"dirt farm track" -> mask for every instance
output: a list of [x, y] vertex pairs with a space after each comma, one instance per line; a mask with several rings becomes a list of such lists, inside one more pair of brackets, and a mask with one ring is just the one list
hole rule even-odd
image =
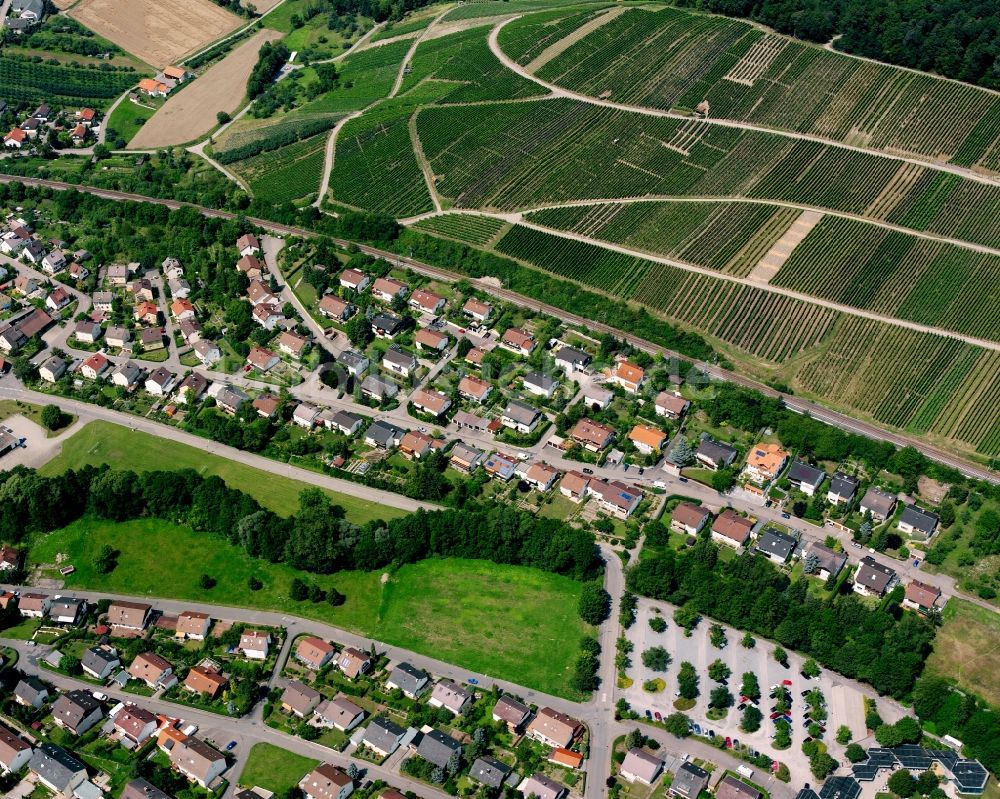
[[160, 3], [153, 0], [81, 0], [68, 13], [72, 17], [147, 63], [159, 68], [175, 63], [240, 26], [244, 21], [209, 0], [175, 0], [169, 3]]
[[218, 125], [216, 116], [219, 111], [235, 112], [245, 96], [247, 78], [257, 59], [258, 51], [263, 43], [280, 38], [282, 34], [264, 28], [171, 97], [143, 126], [129, 144], [129, 149], [151, 149], [187, 143], [202, 137]]

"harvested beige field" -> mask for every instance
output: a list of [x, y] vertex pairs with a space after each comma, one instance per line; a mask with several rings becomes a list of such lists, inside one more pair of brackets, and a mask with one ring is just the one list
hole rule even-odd
[[224, 111], [231, 114], [237, 110], [245, 95], [247, 78], [257, 61], [259, 48], [266, 42], [280, 39], [283, 34], [265, 28], [242, 44], [173, 96], [143, 126], [129, 144], [129, 149], [151, 149], [187, 143], [203, 137], [217, 125], [217, 112]]
[[153, 0], [82, 0], [67, 13], [80, 22], [145, 62], [159, 68], [178, 62], [240, 26], [245, 21], [209, 0], [176, 0], [170, 3], [160, 3]]

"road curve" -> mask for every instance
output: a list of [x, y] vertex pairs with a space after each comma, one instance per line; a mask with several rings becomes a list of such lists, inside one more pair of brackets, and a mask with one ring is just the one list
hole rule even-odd
[[[889, 442], [899, 447], [912, 446], [929, 458], [955, 469], [969, 477], [1000, 485], [1000, 474], [983, 466], [931, 445], [916, 437], [886, 429], [869, 422], [860, 420], [807, 399], [786, 395], [752, 379], [711, 364], [699, 363], [698, 367], [713, 377], [751, 388], [767, 396], [782, 399], [789, 408], [811, 416], [846, 431]], [[378, 248], [330, 236], [330, 240], [341, 246], [356, 246], [358, 250], [374, 257], [396, 262], [421, 274], [448, 281], [465, 279], [477, 289], [514, 304], [548, 314], [565, 322], [583, 326], [599, 333], [609, 333], [646, 352], [686, 360], [686, 356], [629, 333], [497, 286], [481, 279], [473, 279]], [[57, 190], [74, 190], [108, 199], [151, 203], [174, 209], [184, 207], [194, 208], [209, 218], [236, 219], [239, 214], [174, 200], [153, 198], [137, 194], [29, 177], [0, 174], [0, 183], [18, 183]], [[255, 217], [244, 217], [251, 223], [269, 232], [306, 238], [317, 236], [316, 232]]]

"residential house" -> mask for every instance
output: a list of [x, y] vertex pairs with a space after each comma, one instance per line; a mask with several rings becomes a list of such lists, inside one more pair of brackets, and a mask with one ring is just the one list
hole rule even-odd
[[619, 773], [623, 779], [631, 783], [638, 782], [651, 786], [658, 778], [663, 771], [664, 761], [652, 754], [640, 748], [632, 748], [627, 753], [619, 768]]
[[144, 384], [145, 390], [155, 396], [163, 397], [168, 395], [175, 382], [175, 375], [164, 367], [158, 367], [152, 372], [148, 376]]
[[458, 389], [459, 395], [464, 399], [478, 403], [482, 403], [486, 400], [492, 390], [491, 384], [474, 376], [467, 375], [462, 377], [459, 382]]
[[584, 405], [588, 408], [594, 411], [604, 410], [609, 406], [614, 398], [614, 392], [595, 385], [589, 385], [584, 388], [583, 397]]
[[48, 614], [51, 606], [51, 601], [49, 597], [40, 593], [30, 592], [23, 592], [20, 597], [18, 608], [23, 617], [36, 618], [41, 618]]
[[173, 257], [166, 257], [160, 266], [165, 279], [170, 280], [183, 278], [184, 274], [183, 268], [181, 262], [177, 259]]
[[483, 451], [462, 442], [457, 442], [451, 451], [450, 456], [449, 465], [461, 473], [468, 474], [472, 473], [481, 463], [485, 455]]
[[542, 707], [526, 729], [526, 733], [528, 737], [554, 748], [568, 748], [572, 743], [583, 731], [583, 725], [577, 720], [567, 715], [548, 707]]
[[322, 316], [341, 322], [351, 317], [356, 310], [355, 306], [331, 294], [326, 294], [319, 300], [318, 309]]
[[319, 411], [316, 407], [304, 402], [298, 404], [294, 410], [292, 416], [292, 421], [301, 427], [308, 430], [312, 430], [316, 423], [317, 418], [319, 415]]
[[559, 471], [553, 467], [543, 462], [536, 462], [529, 464], [521, 463], [515, 471], [523, 481], [540, 492], [545, 492], [551, 489], [560, 475]]
[[666, 391], [662, 391], [657, 396], [655, 400], [655, 411], [657, 415], [671, 419], [679, 419], [686, 411], [691, 403], [678, 394]]
[[336, 650], [331, 644], [315, 636], [307, 636], [300, 639], [294, 657], [312, 670], [318, 671], [333, 659]]
[[130, 273], [128, 266], [119, 264], [113, 264], [107, 267], [106, 273], [106, 277], [108, 284], [114, 287], [123, 288], [127, 286], [128, 280]]
[[391, 347], [384, 355], [382, 362], [382, 367], [391, 373], [399, 375], [403, 377], [408, 377], [416, 371], [418, 365], [416, 359], [408, 353], [406, 353], [396, 347]]
[[526, 797], [534, 796], [538, 799], [564, 799], [569, 792], [564, 786], [539, 771], [524, 779], [518, 786], [518, 790]]
[[279, 355], [268, 349], [260, 346], [253, 346], [247, 358], [247, 363], [259, 372], [265, 373], [276, 366], [280, 361]]
[[69, 265], [68, 270], [69, 274], [74, 280], [81, 281], [86, 280], [90, 274], [89, 270], [75, 261]]
[[827, 502], [836, 506], [850, 502], [854, 499], [860, 482], [855, 478], [837, 470], [833, 476], [827, 492]]
[[817, 542], [812, 544], [803, 559], [803, 564], [809, 564], [814, 557], [816, 562], [815, 574], [821, 579], [825, 580], [839, 575], [847, 562], [847, 556], [821, 543]]
[[501, 347], [522, 356], [526, 357], [531, 354], [536, 347], [537, 343], [533, 335], [523, 330], [516, 328], [508, 328], [503, 334], [499, 342]]
[[908, 535], [914, 535], [929, 539], [934, 533], [938, 524], [938, 516], [913, 504], [908, 504], [899, 517], [898, 524], [900, 531]]
[[400, 281], [393, 278], [377, 278], [372, 287], [372, 294], [375, 299], [385, 302], [390, 302], [398, 296], [405, 297], [408, 291], [408, 287]]
[[512, 771], [511, 767], [491, 757], [485, 755], [476, 759], [470, 768], [469, 775], [471, 779], [492, 789], [500, 789]]
[[175, 299], [170, 305], [171, 316], [178, 322], [188, 319], [193, 319], [197, 315], [193, 304], [188, 299]]
[[175, 632], [175, 636], [182, 639], [200, 640], [204, 640], [208, 633], [209, 628], [211, 624], [211, 617], [206, 613], [195, 611], [184, 611], [178, 615]]
[[610, 373], [610, 381], [622, 387], [627, 393], [634, 394], [639, 391], [645, 379], [645, 373], [643, 369], [625, 360], [621, 360], [616, 362]]
[[492, 721], [503, 721], [511, 733], [519, 731], [531, 714], [530, 708], [519, 701], [506, 694], [499, 698], [492, 712]]
[[745, 473], [749, 480], [758, 485], [762, 486], [776, 479], [788, 461], [789, 454], [777, 444], [761, 442], [753, 446], [748, 453]]
[[674, 509], [671, 515], [671, 529], [687, 535], [697, 535], [712, 516], [706, 508], [686, 502], [681, 502]]
[[579, 503], [585, 500], [587, 496], [588, 485], [590, 478], [580, 472], [574, 471], [570, 471], [565, 474], [560, 483], [560, 493], [575, 503]]
[[263, 274], [263, 266], [259, 259], [254, 254], [248, 254], [242, 256], [238, 261], [236, 265], [237, 270], [247, 275], [249, 280], [260, 279]]
[[284, 318], [280, 307], [275, 303], [262, 303], [254, 307], [251, 315], [254, 321], [268, 331], [272, 331], [283, 322]]
[[282, 352], [297, 360], [301, 358], [309, 342], [309, 338], [287, 331], [280, 334], [278, 341], [278, 348]]
[[9, 571], [15, 571], [21, 567], [23, 559], [23, 553], [19, 550], [5, 545], [0, 548], [0, 572]]
[[48, 698], [49, 694], [47, 687], [37, 678], [28, 676], [21, 679], [15, 687], [13, 695], [16, 703], [26, 707], [32, 707], [36, 709], [40, 709]]
[[782, 565], [786, 563], [794, 550], [798, 542], [793, 536], [770, 527], [766, 527], [758, 539], [754, 550], [764, 555], [775, 564]]
[[861, 559], [858, 570], [854, 576], [853, 591], [861, 595], [881, 597], [893, 589], [898, 581], [897, 575], [894, 570], [877, 562], [871, 555], [867, 555]]
[[126, 361], [111, 373], [111, 382], [115, 385], [130, 391], [136, 387], [142, 378], [143, 372], [142, 367], [138, 364], [131, 361]]
[[36, 778], [37, 782], [61, 799], [73, 799], [76, 795], [75, 790], [88, 780], [86, 766], [60, 747], [49, 743], [43, 743], [32, 753], [28, 765], [29, 772]]
[[205, 377], [195, 372], [191, 372], [179, 384], [175, 394], [176, 400], [182, 404], [192, 404], [198, 401], [207, 390], [209, 383]]
[[49, 275], [53, 275], [57, 274], [65, 269], [68, 263], [64, 253], [59, 250], [54, 250], [43, 257], [41, 264], [41, 268], [43, 272]]
[[340, 274], [339, 281], [340, 286], [360, 293], [366, 289], [370, 282], [370, 278], [364, 273], [359, 270], [351, 268], [345, 270]]
[[504, 482], [508, 481], [515, 475], [518, 462], [513, 458], [498, 452], [495, 452], [486, 459], [483, 465], [485, 473], [491, 477], [496, 478]]
[[508, 404], [502, 414], [500, 420], [502, 425], [525, 435], [529, 434], [534, 431], [543, 417], [542, 413], [533, 407], [517, 400], [512, 400]]
[[33, 264], [40, 264], [47, 254], [47, 250], [39, 240], [32, 238], [27, 241], [21, 252], [21, 256]]
[[339, 654], [335, 656], [335, 664], [346, 677], [353, 679], [366, 672], [371, 668], [372, 662], [369, 655], [353, 647], [345, 647]]
[[48, 383], [56, 383], [65, 373], [68, 367], [68, 363], [57, 356], [51, 356], [45, 360], [39, 368], [39, 376]]
[[464, 361], [475, 368], [480, 368], [487, 353], [481, 348], [474, 347], [465, 354]]
[[434, 443], [434, 439], [427, 435], [418, 431], [409, 431], [401, 439], [399, 445], [399, 449], [402, 455], [408, 459], [419, 459], [430, 452]]
[[343, 435], [352, 436], [356, 434], [364, 424], [365, 417], [347, 411], [339, 410], [330, 415], [329, 420], [324, 420], [324, 425], [329, 429], [335, 430]]
[[94, 344], [103, 332], [100, 324], [92, 321], [81, 321], [75, 325], [73, 334], [75, 339], [81, 343]]
[[715, 795], [716, 799], [761, 799], [762, 795], [761, 792], [731, 775], [726, 775], [718, 784], [716, 788]]
[[445, 307], [445, 298], [431, 291], [423, 289], [416, 289], [410, 296], [409, 305], [422, 313], [430, 315], [436, 315]]
[[641, 503], [643, 496], [637, 489], [630, 487], [619, 481], [597, 480], [590, 480], [587, 489], [588, 496], [595, 497], [599, 509], [618, 518], [625, 519], [632, 515]]
[[288, 683], [281, 696], [281, 706], [283, 711], [291, 713], [300, 718], [306, 718], [315, 710], [322, 698], [321, 693], [297, 680], [293, 680]]
[[132, 342], [132, 334], [127, 328], [119, 326], [109, 326], [105, 333], [105, 342], [110, 347], [121, 349]]
[[247, 296], [251, 304], [255, 306], [264, 303], [277, 303], [278, 299], [274, 296], [266, 285], [260, 279], [253, 279], [250, 283], [247, 289]]
[[146, 683], [151, 688], [156, 689], [172, 687], [178, 680], [173, 673], [173, 667], [165, 658], [153, 652], [148, 651], [137, 656], [129, 667], [128, 672], [131, 677]]
[[239, 644], [238, 649], [241, 654], [248, 659], [253, 660], [267, 660], [270, 645], [272, 641], [270, 633], [266, 631], [256, 630], [251, 630], [242, 632]]
[[417, 330], [414, 336], [414, 341], [418, 350], [440, 354], [447, 348], [449, 341], [449, 337], [445, 334], [441, 332], [427, 328], [422, 328]]
[[385, 683], [387, 690], [400, 690], [407, 698], [415, 699], [426, 687], [430, 679], [428, 674], [406, 662], [401, 662], [392, 669]]
[[32, 747], [5, 726], [0, 725], [0, 773], [7, 775], [19, 772], [27, 765], [32, 755]]
[[139, 278], [134, 280], [129, 284], [129, 288], [136, 303], [142, 302], [153, 301], [155, 297], [151, 280], [147, 278]]
[[615, 436], [615, 430], [609, 426], [584, 417], [579, 420], [569, 433], [570, 438], [585, 449], [592, 452], [600, 452], [611, 444]]
[[247, 233], [240, 236], [237, 240], [236, 247], [241, 257], [250, 256], [255, 256], [261, 252], [261, 248], [260, 243], [256, 235], [251, 233]]
[[382, 339], [392, 339], [408, 327], [408, 320], [389, 313], [381, 312], [372, 317], [371, 322], [372, 330], [376, 337]]
[[683, 762], [676, 771], [670, 787], [670, 793], [683, 799], [697, 799], [707, 786], [709, 779], [709, 772], [690, 762]]
[[730, 445], [717, 441], [709, 437], [701, 438], [695, 453], [696, 460], [703, 466], [713, 471], [730, 466], [738, 455], [738, 451]]
[[810, 497], [814, 496], [827, 476], [824, 471], [801, 461], [795, 461], [790, 466], [787, 477], [791, 485]]
[[897, 501], [895, 496], [882, 491], [873, 485], [866, 492], [860, 503], [860, 511], [863, 515], [869, 513], [876, 522], [883, 522], [892, 515]]
[[222, 352], [219, 346], [214, 342], [204, 339], [194, 342], [193, 351], [201, 363], [206, 367], [210, 367], [222, 359]]
[[52, 707], [52, 720], [58, 726], [77, 736], [81, 735], [91, 728], [103, 718], [103, 710], [100, 704], [89, 691], [75, 689], [60, 695]]
[[[120, 799], [172, 799], [170, 796], [143, 778], [136, 778], [125, 785], [121, 795]], [[253, 799], [260, 799], [258, 796]]]
[[480, 433], [486, 432], [494, 424], [496, 420], [491, 421], [480, 416], [463, 410], [458, 410], [454, 416], [453, 421], [459, 430], [471, 430]]
[[364, 375], [367, 371], [370, 364], [369, 359], [363, 354], [353, 350], [346, 350], [337, 356], [337, 363], [350, 375], [356, 377]]
[[453, 754], [457, 753], [461, 755], [462, 747], [459, 742], [436, 729], [432, 729], [421, 736], [417, 748], [417, 755], [434, 765], [442, 768], [446, 767]]
[[93, 307], [97, 311], [106, 314], [111, 312], [114, 298], [113, 292], [108, 291], [95, 291], [92, 296]]
[[344, 732], [349, 731], [358, 725], [364, 718], [364, 710], [352, 702], [343, 693], [338, 693], [332, 700], [322, 701], [316, 708], [314, 716], [317, 722], [323, 726], [332, 727]]
[[203, 741], [192, 736], [188, 736], [171, 748], [168, 754], [172, 766], [191, 781], [204, 788], [210, 787], [228, 766], [225, 756]]
[[382, 420], [377, 420], [368, 427], [365, 436], [365, 443], [369, 446], [384, 450], [392, 449], [398, 446], [406, 432], [400, 428]]
[[450, 398], [444, 392], [422, 388], [413, 393], [410, 400], [414, 408], [418, 411], [435, 417], [439, 417], [447, 412], [452, 404]]
[[179, 277], [167, 281], [167, 287], [172, 298], [179, 299], [185, 299], [189, 297], [191, 291], [191, 287], [187, 280]]
[[39, 291], [39, 287], [35, 280], [29, 276], [25, 275], [19, 275], [14, 282], [14, 291], [22, 296], [29, 297], [35, 294]]
[[365, 731], [362, 741], [363, 745], [383, 758], [387, 757], [396, 751], [407, 731], [385, 717], [376, 717], [369, 724]]
[[133, 318], [138, 323], [149, 325], [156, 325], [159, 321], [159, 309], [156, 303], [151, 301], [143, 301], [135, 305], [133, 312]]
[[443, 680], [434, 686], [428, 704], [434, 707], [444, 708], [458, 716], [468, 704], [473, 700], [474, 696], [472, 692], [467, 690], [450, 680]]
[[202, 665], [197, 665], [190, 669], [185, 678], [183, 685], [186, 690], [190, 692], [204, 695], [213, 700], [228, 684], [228, 679], [217, 669]]
[[49, 616], [51, 621], [61, 624], [74, 625], [78, 624], [85, 616], [89, 605], [85, 599], [79, 598], [57, 596], [53, 601], [49, 609]]
[[638, 452], [645, 455], [658, 454], [662, 448], [664, 443], [667, 439], [667, 435], [662, 430], [646, 425], [636, 424], [630, 432], [629, 439], [635, 447]]
[[489, 302], [484, 302], [470, 296], [463, 306], [462, 310], [463, 314], [480, 323], [486, 322], [489, 318], [492, 312], [492, 306]]
[[120, 600], [115, 600], [110, 605], [108, 611], [108, 622], [114, 630], [141, 631], [145, 628], [150, 619], [152, 608], [149, 604]]
[[902, 606], [922, 613], [926, 613], [935, 610], [941, 597], [941, 592], [939, 588], [917, 580], [912, 580], [906, 587]]
[[166, 97], [171, 88], [164, 82], [156, 80], [152, 78], [143, 78], [138, 83], [138, 90], [144, 93], [151, 97]]
[[152, 327], [139, 330], [139, 341], [144, 351], [154, 351], [164, 349], [164, 329], [161, 327]]
[[73, 295], [63, 287], [59, 286], [52, 291], [46, 298], [45, 306], [55, 313], [73, 302]]
[[29, 140], [29, 136], [27, 132], [21, 128], [16, 127], [4, 136], [3, 142], [5, 147], [13, 149], [21, 149]]
[[128, 703], [114, 715], [114, 729], [123, 741], [129, 741], [135, 746], [140, 746], [156, 732], [158, 724], [157, 716], [149, 711], [132, 703]]
[[563, 346], [555, 353], [554, 360], [556, 367], [562, 369], [566, 374], [570, 376], [577, 371], [582, 371], [591, 363], [592, 358], [587, 352], [571, 346]]
[[523, 376], [523, 386], [525, 390], [534, 395], [550, 399], [558, 388], [559, 384], [556, 380], [546, 375], [539, 371], [532, 371]]
[[353, 792], [354, 782], [344, 771], [337, 767], [327, 763], [322, 763], [301, 779], [298, 786], [306, 799], [346, 799]]

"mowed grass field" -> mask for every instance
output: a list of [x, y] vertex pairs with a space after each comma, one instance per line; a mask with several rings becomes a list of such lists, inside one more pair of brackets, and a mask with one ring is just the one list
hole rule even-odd
[[[244, 491], [257, 499], [261, 504], [275, 512], [287, 516], [293, 514], [298, 505], [298, 496], [307, 485], [298, 481], [250, 467], [178, 442], [171, 441], [103, 421], [93, 421], [64, 442], [61, 453], [39, 471], [49, 476], [88, 464], [97, 465], [106, 463], [115, 468], [130, 469], [138, 472], [156, 469], [176, 469], [191, 468], [206, 476], [218, 475], [231, 487]], [[339, 492], [325, 491], [334, 503], [344, 506], [349, 521], [361, 524], [373, 519], [390, 519], [405, 515], [405, 511], [371, 503]]]
[[299, 780], [317, 765], [320, 761], [296, 754], [268, 743], [257, 743], [252, 747], [246, 763], [238, 779], [239, 784], [248, 787], [258, 786], [271, 791], [280, 796], [290, 789], [295, 788]]
[[976, 694], [996, 706], [1000, 706], [1000, 617], [996, 612], [956, 598], [951, 598], [943, 611], [944, 623], [937, 633], [933, 652], [926, 665], [927, 671], [956, 681], [958, 687]]
[[[55, 564], [59, 552], [77, 569], [64, 580], [66, 589], [89, 589], [154, 598], [160, 597], [257, 608], [309, 617], [480, 672], [558, 695], [577, 697], [567, 687], [581, 638], [587, 628], [576, 613], [582, 584], [569, 578], [531, 569], [463, 559], [430, 559], [400, 567], [384, 585], [381, 572], [343, 572], [332, 575], [316, 575], [253, 558], [218, 535], [154, 519], [140, 519], [119, 524], [87, 517], [51, 534], [36, 536], [29, 551], [30, 564]], [[327, 589], [333, 586], [347, 597], [344, 604], [335, 608], [325, 603], [298, 602], [289, 598], [290, 583], [295, 577]], [[105, 544], [118, 551], [117, 566], [110, 574], [99, 574], [94, 566], [95, 557]], [[210, 590], [200, 587], [201, 574], [209, 574], [219, 582]], [[264, 584], [260, 591], [249, 591], [248, 580], [253, 575]]]

